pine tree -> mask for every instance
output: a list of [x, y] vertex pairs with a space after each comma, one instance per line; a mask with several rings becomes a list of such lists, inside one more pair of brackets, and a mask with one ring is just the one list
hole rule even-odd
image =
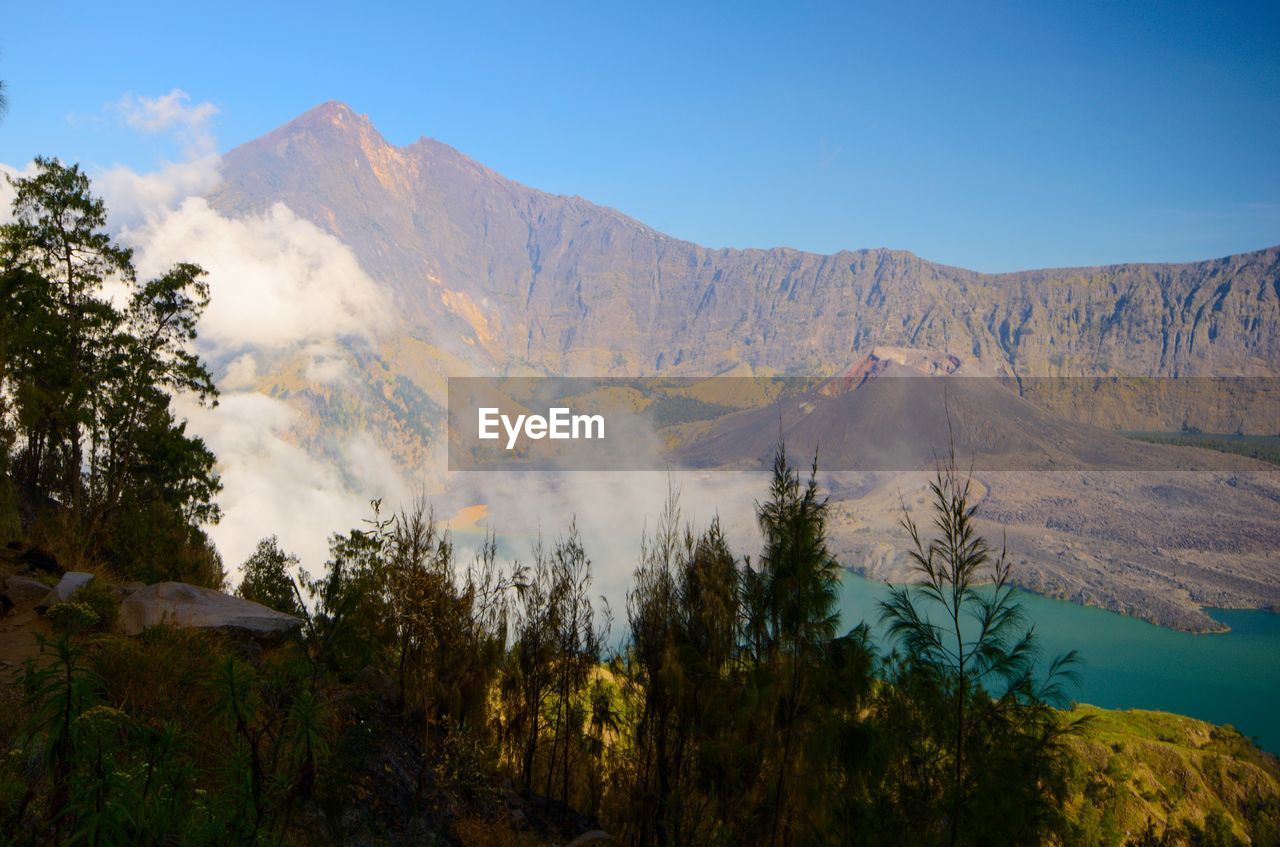
[[934, 502], [936, 535], [927, 541], [905, 508], [902, 523], [912, 541], [910, 556], [921, 579], [919, 584], [894, 588], [882, 606], [882, 619], [903, 651], [891, 665], [883, 717], [898, 744], [889, 782], [906, 832], [897, 835], [923, 844], [1039, 843], [1054, 824], [1055, 792], [1061, 788], [1061, 737], [1073, 727], [1061, 724], [1050, 706], [1065, 702], [1065, 684], [1074, 679], [1075, 652], [1053, 658], [1043, 679], [1036, 679], [1037, 642], [1011, 582], [1011, 565], [1005, 550], [994, 552], [976, 529], [971, 479], [958, 473], [953, 450], [929, 486]]
[[776, 453], [769, 500], [757, 507], [758, 521], [765, 541], [759, 565], [766, 582], [765, 598], [766, 634], [770, 660], [776, 668], [775, 721], [778, 748], [770, 810], [770, 845], [791, 843], [796, 834], [795, 786], [802, 776], [796, 761], [807, 734], [816, 723], [815, 692], [830, 643], [835, 639], [839, 618], [836, 608], [838, 593], [838, 565], [828, 549], [826, 539], [827, 501], [818, 494], [816, 458], [806, 482], [802, 483], [799, 473], [788, 463], [784, 444]]

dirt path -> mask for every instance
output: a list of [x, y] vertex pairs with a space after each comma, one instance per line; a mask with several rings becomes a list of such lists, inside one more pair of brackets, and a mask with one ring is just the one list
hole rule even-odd
[[49, 634], [51, 630], [47, 622], [35, 610], [35, 600], [14, 608], [6, 615], [0, 618], [0, 685], [17, 685], [21, 680], [25, 661], [37, 656], [39, 652], [35, 637], [37, 633]]

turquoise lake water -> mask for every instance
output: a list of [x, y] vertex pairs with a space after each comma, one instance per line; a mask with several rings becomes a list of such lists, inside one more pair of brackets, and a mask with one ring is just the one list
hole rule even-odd
[[[1192, 634], [1161, 628], [1132, 617], [1021, 592], [1019, 598], [1036, 629], [1045, 658], [1074, 648], [1081, 655], [1081, 686], [1072, 696], [1076, 701], [1108, 708], [1138, 708], [1176, 712], [1220, 724], [1231, 724], [1271, 752], [1280, 752], [1280, 615], [1262, 611], [1208, 610], [1211, 616], [1232, 628], [1230, 633]], [[841, 593], [842, 631], [865, 619], [880, 633], [878, 602], [886, 596], [889, 586], [845, 573]]]

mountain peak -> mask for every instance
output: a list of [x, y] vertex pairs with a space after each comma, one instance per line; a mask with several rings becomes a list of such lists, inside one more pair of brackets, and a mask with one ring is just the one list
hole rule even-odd
[[823, 384], [818, 393], [825, 396], [834, 396], [855, 390], [863, 384], [888, 372], [897, 376], [952, 376], [963, 370], [970, 376], [974, 367], [965, 367], [966, 363], [958, 356], [924, 349], [888, 346], [877, 346], [837, 376]]
[[321, 122], [336, 123], [355, 122], [370, 124], [368, 117], [357, 113], [348, 105], [342, 101], [330, 100], [315, 106], [300, 115], [289, 123], [302, 124]]
[[264, 136], [262, 140], [273, 142], [297, 138], [301, 136], [330, 141], [340, 137], [366, 145], [387, 146], [386, 142], [367, 115], [358, 113], [342, 101], [327, 101], [310, 109]]

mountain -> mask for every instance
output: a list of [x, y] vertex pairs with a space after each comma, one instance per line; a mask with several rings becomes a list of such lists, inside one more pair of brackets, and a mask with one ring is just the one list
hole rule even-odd
[[[221, 185], [208, 198], [212, 208], [230, 217], [265, 213], [279, 203], [347, 245], [393, 306], [393, 321], [371, 344], [351, 343], [341, 352], [358, 378], [317, 383], [305, 362], [278, 360], [256, 378], [256, 389], [285, 400], [302, 413], [296, 437], [313, 452], [336, 452], [333, 434], [372, 433], [414, 476], [439, 465], [447, 377], [463, 375], [851, 376], [878, 350], [932, 351], [939, 367], [952, 360], [1004, 382], [987, 400], [1033, 429], [1017, 435], [1043, 448], [1059, 437], [1064, 420], [1111, 429], [1276, 434], [1275, 403], [1256, 400], [1280, 375], [1280, 247], [1188, 264], [1137, 264], [983, 274], [930, 262], [900, 250], [870, 249], [821, 255], [790, 249], [711, 249], [667, 236], [610, 208], [522, 186], [431, 138], [392, 146], [365, 117], [339, 103], [327, 103], [224, 155]], [[1201, 606], [1279, 607], [1280, 576], [1275, 567], [1280, 486], [1274, 475], [1225, 471], [1179, 476], [1107, 472], [1052, 480], [1030, 471], [984, 477], [982, 510], [989, 532], [1007, 528], [1025, 586], [1187, 629], [1219, 629]], [[857, 570], [886, 580], [901, 576], [903, 538], [895, 534], [903, 486], [891, 480], [871, 480], [837, 500], [837, 546]], [[859, 391], [827, 397], [825, 419], [813, 419], [810, 437], [833, 445], [853, 412], [884, 432], [893, 426], [873, 406], [854, 400]], [[1147, 377], [1256, 377], [1198, 402], [1195, 390], [1177, 404], [1162, 402], [1170, 380]], [[1091, 430], [1071, 430], [1082, 439], [1078, 449], [1147, 451]], [[1136, 377], [1123, 393], [1097, 394], [1098, 380], [1043, 377]], [[756, 442], [778, 432], [755, 421]], [[938, 418], [907, 423], [937, 433]]]
[[936, 264], [902, 251], [875, 249], [821, 255], [790, 249], [710, 249], [664, 235], [614, 210], [574, 197], [552, 195], [514, 183], [440, 142], [424, 138], [402, 148], [389, 144], [366, 118], [339, 103], [326, 103], [224, 156], [224, 185], [210, 198], [214, 207], [227, 214], [263, 211], [279, 201], [349, 245], [367, 271], [402, 297], [405, 324], [427, 330], [449, 351], [500, 369], [519, 361], [560, 373], [718, 373], [739, 364], [774, 372], [836, 372], [878, 345], [924, 348], [965, 354], [1000, 372], [1021, 376], [1108, 374], [1274, 376], [1280, 368], [1280, 247], [1192, 264], [1139, 264], [987, 274]]

